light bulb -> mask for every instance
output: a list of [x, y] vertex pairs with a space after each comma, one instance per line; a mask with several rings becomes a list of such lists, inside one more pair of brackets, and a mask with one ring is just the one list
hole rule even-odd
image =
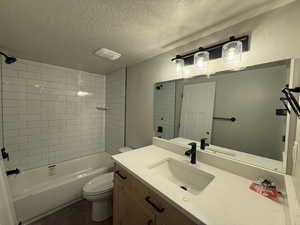
[[240, 41], [233, 41], [224, 45], [222, 49], [222, 56], [226, 67], [231, 70], [239, 70], [241, 67], [242, 48], [242, 42]]
[[209, 52], [207, 51], [200, 51], [202, 52], [195, 53], [194, 56], [194, 64], [197, 68], [201, 75], [202, 74], [207, 74], [208, 72], [208, 66], [209, 56]]
[[177, 76], [178, 75], [182, 75], [184, 66], [184, 60], [182, 59], [175, 59], [176, 69]]
[[204, 60], [203, 57], [199, 57], [199, 58], [196, 64], [199, 68], [203, 68], [204, 64]]
[[235, 59], [235, 49], [234, 48], [230, 48], [228, 51], [228, 56], [227, 56], [229, 61], [231, 61]]

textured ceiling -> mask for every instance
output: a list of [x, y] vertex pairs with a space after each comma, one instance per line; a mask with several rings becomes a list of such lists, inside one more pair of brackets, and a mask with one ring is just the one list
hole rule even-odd
[[[169, 50], [171, 45], [176, 47], [176, 42], [180, 40], [180, 44], [184, 44], [184, 38], [209, 28], [223, 21], [239, 18], [248, 12], [264, 7], [275, 0], [253, 0], [249, 1], [231, 0], [98, 0], [0, 0], [0, 48], [18, 57], [58, 65], [104, 74], [117, 69], [126, 65], [131, 65]], [[119, 60], [113, 62], [94, 56], [92, 52], [101, 47], [108, 48], [123, 54]], [[279, 2], [289, 2], [289, 0], [283, 0]]]

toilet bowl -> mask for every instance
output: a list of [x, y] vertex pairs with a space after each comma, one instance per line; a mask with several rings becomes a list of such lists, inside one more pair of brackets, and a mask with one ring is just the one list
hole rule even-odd
[[[92, 220], [98, 222], [105, 220], [112, 216], [112, 200], [113, 178], [113, 173], [108, 173], [101, 175], [93, 179], [83, 186], [83, 197], [87, 200], [91, 202], [92, 202]], [[118, 153], [123, 153], [132, 150], [132, 149], [128, 147], [124, 147], [119, 149], [118, 148]]]
[[112, 173], [107, 173], [97, 177], [93, 179], [83, 186], [83, 197], [87, 200], [91, 202], [92, 202], [92, 220], [98, 222], [105, 220], [112, 216], [112, 199], [113, 179], [113, 173], [111, 172]]

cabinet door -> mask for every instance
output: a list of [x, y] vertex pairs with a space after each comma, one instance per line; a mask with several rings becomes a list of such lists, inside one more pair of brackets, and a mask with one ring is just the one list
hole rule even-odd
[[[142, 183], [134, 177], [126, 170], [117, 166], [115, 167], [114, 190], [114, 225], [196, 225], [192, 221], [179, 211], [173, 206], [158, 195], [148, 188]], [[162, 211], [159, 209], [163, 209]]]
[[156, 216], [156, 225], [196, 225], [196, 224], [182, 214], [176, 210], [172, 211], [173, 210], [169, 210], [168, 213], [163, 214], [159, 215]]
[[119, 197], [120, 183], [115, 179], [114, 178], [113, 195], [113, 225], [119, 225]]
[[119, 197], [118, 201], [119, 205], [119, 225], [154, 225], [155, 221], [155, 217], [153, 213], [150, 211], [146, 209], [131, 196], [133, 194], [124, 190], [120, 190], [118, 198]]

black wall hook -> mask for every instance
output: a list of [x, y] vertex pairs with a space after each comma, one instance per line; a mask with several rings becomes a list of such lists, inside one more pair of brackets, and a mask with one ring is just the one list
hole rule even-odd
[[[297, 98], [291, 92], [298, 93], [300, 92], [300, 87], [291, 88], [287, 88], [287, 87], [283, 89], [282, 92], [285, 96], [286, 98], [282, 100], [280, 100], [284, 103], [284, 101], [287, 101], [298, 118], [300, 118], [300, 106], [298, 100], [297, 101], [298, 95]], [[290, 110], [287, 111], [290, 113]], [[286, 104], [283, 105], [285, 105], [286, 108]], [[289, 109], [288, 106], [287, 109]]]

